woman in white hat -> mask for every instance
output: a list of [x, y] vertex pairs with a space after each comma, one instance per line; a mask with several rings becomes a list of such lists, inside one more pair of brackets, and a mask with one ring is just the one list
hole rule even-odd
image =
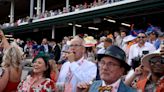
[[[151, 53], [143, 57], [141, 61], [143, 66], [145, 67], [143, 68], [140, 67], [135, 70], [135, 74], [129, 79], [128, 78], [128, 82], [127, 80], [126, 83], [127, 85], [129, 81], [130, 82], [133, 79], [140, 78], [140, 80], [137, 80], [136, 83], [136, 88], [140, 89], [141, 90], [143, 91], [141, 92], [164, 92], [164, 56], [163, 58], [164, 52], [164, 48], [160, 48], [162, 49], [156, 51], [153, 53]], [[147, 74], [144, 78], [143, 75], [143, 69], [148, 69], [149, 73], [150, 74]]]
[[127, 58], [128, 58], [130, 46], [136, 43], [136, 40], [135, 39], [137, 38], [131, 35], [127, 35], [129, 36], [124, 37], [123, 41], [125, 44], [122, 48], [125, 52], [127, 56]]

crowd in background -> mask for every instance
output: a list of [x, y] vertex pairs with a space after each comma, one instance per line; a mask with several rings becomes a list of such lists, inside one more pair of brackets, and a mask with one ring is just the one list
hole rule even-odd
[[[101, 35], [100, 39], [95, 39], [94, 37], [87, 34], [80, 34], [74, 37], [70, 36], [64, 37], [61, 43], [57, 43], [54, 39], [48, 40], [47, 38], [43, 38], [41, 44], [36, 41], [29, 39], [24, 43], [19, 39], [14, 40], [10, 45], [1, 30], [0, 36], [2, 41], [1, 47], [3, 55], [2, 62], [1, 66], [4, 73], [1, 74], [0, 83], [4, 82], [4, 85], [0, 87], [0, 88], [6, 92], [10, 92], [12, 90], [18, 90], [18, 92], [33, 92], [37, 91], [42, 92], [42, 90], [49, 92], [99, 92], [105, 92], [102, 90], [115, 90], [111, 92], [121, 92], [121, 87], [125, 90], [130, 90], [124, 92], [136, 92], [137, 89], [143, 92], [163, 92], [164, 90], [163, 82], [164, 70], [164, 61], [163, 56], [164, 34], [159, 27], [151, 25], [145, 30], [141, 29], [135, 31], [133, 28], [129, 31], [122, 29], [106, 35]], [[31, 70], [22, 81], [21, 76], [21, 72], [24, 66], [32, 67], [32, 72]], [[31, 59], [30, 63], [22, 66], [22, 62], [26, 62], [27, 59]], [[107, 87], [98, 87], [101, 85], [111, 85]], [[95, 81], [97, 80], [103, 80], [101, 81]]]
[[84, 2], [84, 4], [70, 5], [68, 9], [66, 7], [58, 8], [60, 9], [51, 10], [47, 10], [44, 12], [43, 12], [39, 15], [34, 14], [33, 18], [31, 18], [28, 16], [24, 18], [21, 18], [15, 21], [15, 23], [5, 23], [1, 25], [0, 26], [1, 28], [5, 28], [10, 27], [17, 26], [22, 23], [28, 22], [30, 23], [34, 20], [45, 18], [54, 16], [63, 14], [71, 12], [75, 12], [86, 9], [95, 7], [103, 5], [112, 3], [122, 1], [124, 0], [95, 0], [93, 1], [95, 2], [91, 3]]

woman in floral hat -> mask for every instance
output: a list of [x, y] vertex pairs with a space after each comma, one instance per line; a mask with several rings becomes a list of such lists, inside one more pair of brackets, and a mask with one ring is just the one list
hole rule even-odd
[[92, 36], [88, 36], [84, 38], [85, 44], [84, 45], [86, 49], [86, 53], [85, 58], [87, 58], [87, 60], [94, 62], [95, 62], [95, 48], [96, 50], [95, 46], [97, 43], [97, 42]]

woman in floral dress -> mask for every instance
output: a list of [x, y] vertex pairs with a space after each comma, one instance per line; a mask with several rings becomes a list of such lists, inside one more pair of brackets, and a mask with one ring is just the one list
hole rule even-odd
[[48, 61], [48, 57], [46, 57], [43, 53], [42, 55], [38, 55], [34, 58], [33, 63], [33, 69], [30, 75], [28, 75], [26, 79], [21, 82], [20, 83], [18, 86], [18, 92], [55, 92], [55, 84], [50, 78], [50, 66]]

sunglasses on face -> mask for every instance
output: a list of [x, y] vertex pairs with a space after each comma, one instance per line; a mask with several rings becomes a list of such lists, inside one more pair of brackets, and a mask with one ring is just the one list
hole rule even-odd
[[145, 38], [145, 36], [138, 36], [138, 38]]
[[149, 60], [151, 62], [149, 63], [156, 64], [157, 62], [161, 62], [159, 63], [164, 64], [164, 57], [154, 57]]

